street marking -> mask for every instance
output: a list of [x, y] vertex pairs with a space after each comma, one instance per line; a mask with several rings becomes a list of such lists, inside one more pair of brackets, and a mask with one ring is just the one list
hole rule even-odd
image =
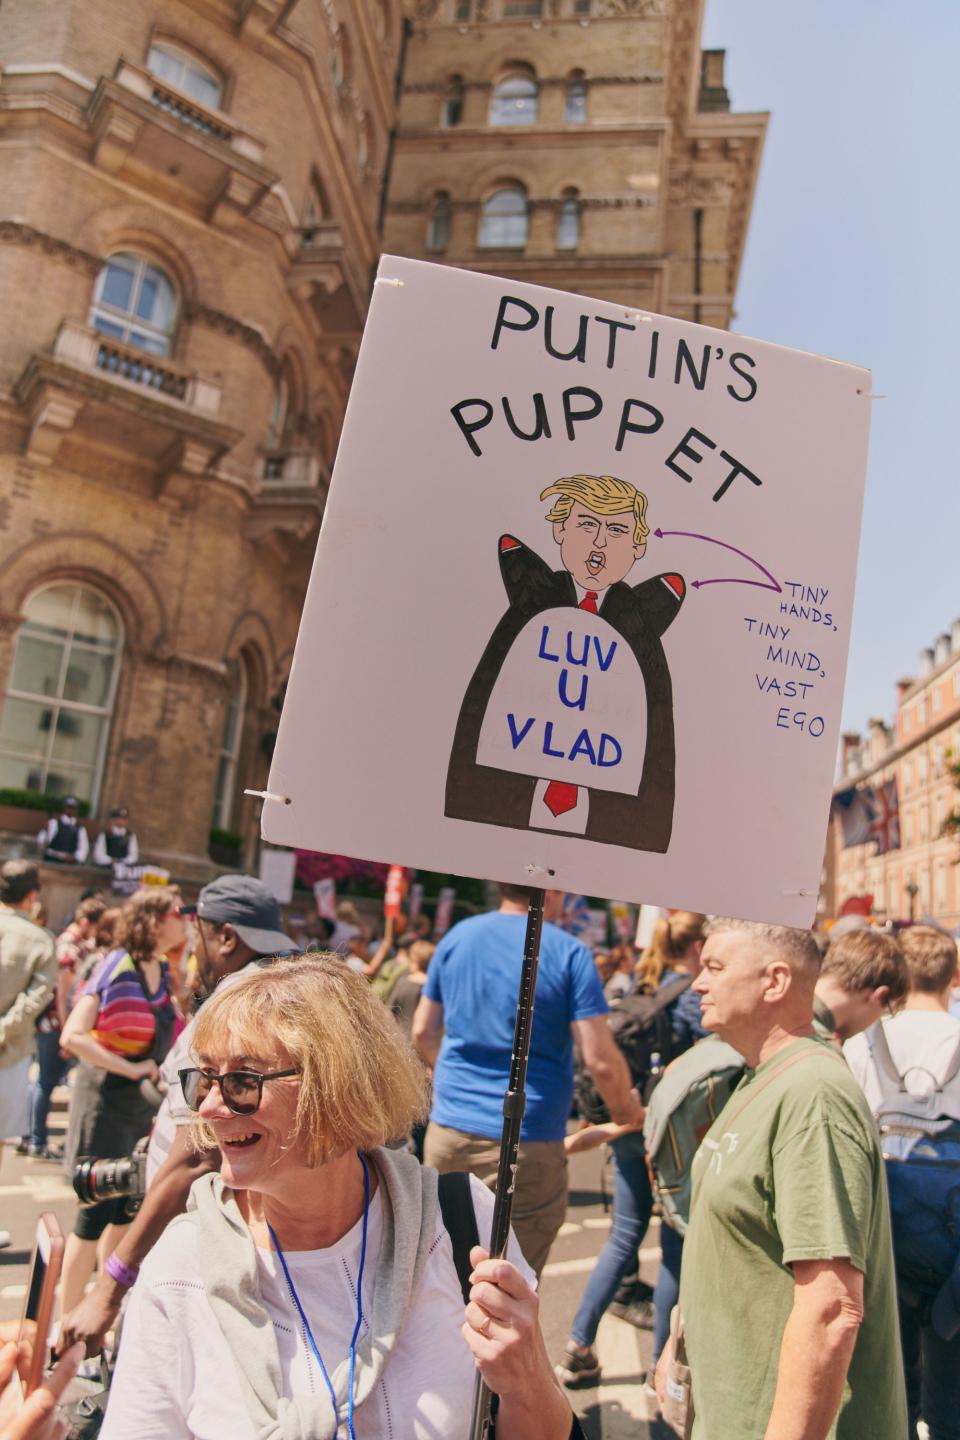
[[0, 1298], [7, 1299], [21, 1299], [27, 1294], [27, 1287], [24, 1283], [23, 1285], [12, 1285], [4, 1287], [0, 1290]]
[[585, 1227], [591, 1229], [606, 1229], [612, 1227], [612, 1217], [607, 1216], [605, 1217], [591, 1217], [587, 1218], [582, 1222]]
[[581, 1233], [583, 1227], [580, 1223], [566, 1221], [562, 1224], [557, 1234], [557, 1238]]
[[[544, 1276], [557, 1276], [587, 1273], [595, 1268], [597, 1260], [595, 1255], [547, 1263], [542, 1272]], [[638, 1253], [641, 1261], [660, 1259], [661, 1251], [657, 1248], [641, 1249]]]
[[[637, 1383], [645, 1367], [640, 1354], [640, 1341], [638, 1333], [633, 1327], [606, 1314], [600, 1321], [596, 1342], [596, 1347], [602, 1370], [598, 1399], [605, 1411], [612, 1403], [619, 1408], [617, 1415], [618, 1421], [628, 1416], [631, 1420], [648, 1423], [656, 1417], [651, 1402], [644, 1394], [643, 1386]], [[611, 1434], [618, 1435], [629, 1433], [618, 1425]], [[629, 1432], [633, 1436], [638, 1433], [631, 1425]], [[603, 1433], [607, 1434], [607, 1424]]]

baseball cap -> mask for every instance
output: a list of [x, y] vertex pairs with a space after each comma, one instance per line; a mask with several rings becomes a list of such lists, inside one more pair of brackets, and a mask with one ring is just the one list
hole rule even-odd
[[199, 918], [218, 924], [230, 924], [244, 942], [258, 955], [278, 955], [299, 953], [299, 947], [283, 932], [281, 914], [275, 897], [260, 880], [241, 874], [227, 874], [219, 877], [202, 888], [199, 894], [196, 912]]

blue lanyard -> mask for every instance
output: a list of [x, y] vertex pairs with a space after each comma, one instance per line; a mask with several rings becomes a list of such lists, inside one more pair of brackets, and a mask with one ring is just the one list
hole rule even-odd
[[[370, 1199], [370, 1183], [368, 1165], [363, 1155], [358, 1150], [357, 1154], [363, 1170], [365, 1195], [362, 1230], [361, 1253], [357, 1281], [357, 1315], [349, 1349], [349, 1373], [348, 1424], [349, 1440], [356, 1440], [354, 1425], [354, 1379], [357, 1343], [363, 1316], [362, 1307], [362, 1286], [366, 1255], [368, 1219]], [[331, 1399], [336, 1427], [335, 1434], [339, 1435], [339, 1409], [334, 1389], [292, 1279], [281, 1247], [271, 1226], [266, 1222], [272, 1243], [283, 1271], [290, 1294], [305, 1330], [310, 1347], [317, 1362]]]

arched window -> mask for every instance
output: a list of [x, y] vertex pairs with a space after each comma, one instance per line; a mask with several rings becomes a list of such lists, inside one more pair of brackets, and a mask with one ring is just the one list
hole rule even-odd
[[536, 80], [531, 72], [524, 70], [514, 70], [499, 81], [495, 87], [491, 99], [488, 122], [493, 126], [526, 125], [536, 123], [538, 110], [538, 90]]
[[450, 238], [451, 220], [451, 210], [450, 197], [447, 192], [438, 192], [434, 199], [429, 223], [427, 241], [427, 248], [432, 251], [444, 251], [448, 246]]
[[454, 24], [469, 23], [473, 17], [473, 0], [452, 0], [452, 11]]
[[448, 83], [441, 111], [441, 126], [447, 128], [453, 127], [461, 123], [463, 117], [464, 99], [464, 86], [462, 76], [458, 75], [452, 75]]
[[188, 53], [166, 42], [158, 42], [151, 44], [147, 59], [147, 68], [160, 79], [180, 90], [207, 108], [219, 109], [223, 98], [223, 85], [221, 79], [210, 69]]
[[542, 0], [504, 0], [502, 13], [504, 18], [519, 18], [526, 17], [537, 18], [542, 15]]
[[99, 592], [73, 582], [60, 582], [37, 591], [26, 601], [24, 622], [18, 633], [0, 727], [0, 769], [7, 784], [53, 795], [74, 794], [96, 806], [116, 689], [123, 638], [122, 624], [113, 606]]
[[89, 320], [93, 329], [155, 355], [169, 355], [177, 313], [176, 291], [164, 272], [142, 256], [121, 252], [111, 257], [98, 275]]
[[575, 70], [569, 77], [567, 82], [565, 100], [565, 123], [581, 124], [586, 122], [587, 90], [586, 78], [583, 71]]
[[482, 248], [521, 248], [526, 245], [528, 232], [528, 207], [526, 191], [519, 185], [509, 185], [497, 189], [484, 201], [478, 235], [478, 246]]
[[231, 691], [228, 698], [220, 747], [212, 823], [213, 828], [230, 829], [243, 734], [243, 728], [248, 696], [248, 685], [246, 667], [242, 659], [230, 662]]
[[581, 209], [577, 191], [572, 189], [564, 192], [557, 215], [555, 245], [558, 250], [575, 250], [579, 242]]

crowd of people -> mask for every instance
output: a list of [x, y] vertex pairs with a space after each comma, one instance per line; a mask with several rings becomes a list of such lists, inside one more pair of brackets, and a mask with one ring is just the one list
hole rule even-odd
[[[942, 1178], [960, 1175], [960, 1016], [952, 1014], [958, 949], [945, 932], [919, 924], [895, 936], [864, 924], [821, 935], [682, 912], [661, 919], [643, 949], [624, 943], [597, 955], [558, 925], [562, 896], [547, 893], [509, 1244], [501, 1259], [487, 1253], [529, 890], [504, 883], [498, 910], [463, 920], [433, 945], [429, 921], [388, 920], [378, 944], [343, 916], [311, 946], [285, 930], [277, 903], [257, 879], [225, 875], [205, 886], [192, 910], [172, 887], [148, 886], [115, 910], [88, 896], [58, 940], [37, 922], [40, 876], [22, 860], [0, 868], [0, 1128], [32, 1156], [74, 1167], [144, 1149], [145, 1195], [135, 1211], [122, 1195], [79, 1206], [63, 1269], [55, 1394], [81, 1358], [113, 1344], [115, 1366], [101, 1434], [107, 1438], [465, 1436], [477, 1370], [496, 1397], [498, 1440], [563, 1440], [581, 1433], [566, 1392], [602, 1381], [595, 1335], [607, 1310], [654, 1331], [648, 1399], [697, 1440], [900, 1440], [960, 1438], [960, 1189]], [[614, 1172], [612, 1229], [581, 1296], [563, 1355], [548, 1357], [537, 1320], [537, 1285], [567, 1211], [569, 1155], [608, 1145]], [[72, 1069], [66, 1153], [51, 1150], [46, 1129], [51, 1092]], [[638, 1276], [638, 1253], [657, 1210], [662, 1259], [653, 1292]], [[0, 1381], [17, 1357], [0, 1351]]]

